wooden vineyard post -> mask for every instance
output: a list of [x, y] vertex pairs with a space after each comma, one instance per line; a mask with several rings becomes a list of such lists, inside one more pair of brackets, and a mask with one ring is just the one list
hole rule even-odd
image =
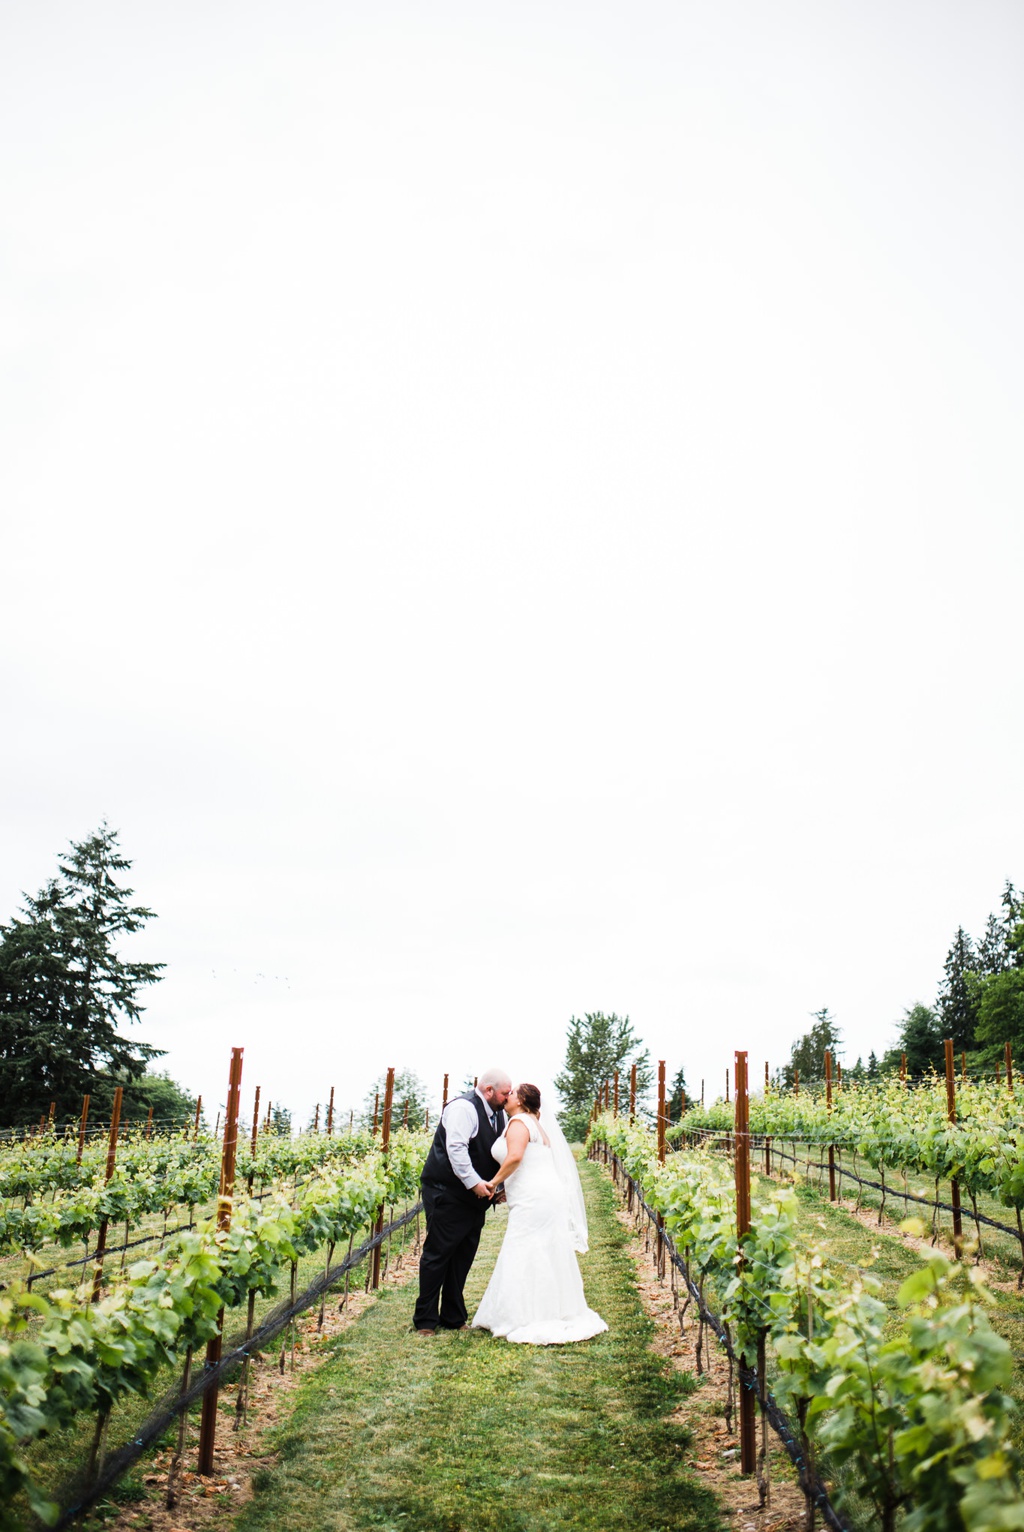
[[1008, 1090], [1012, 1096], [1013, 1090], [1013, 1080], [1012, 1047], [1010, 1041], [1006, 1041], [1004, 1047], [1006, 1075], [1006, 1082]]
[[765, 1093], [767, 1094], [770, 1089], [770, 1085], [769, 1064], [767, 1060], [765, 1063]]
[[77, 1166], [81, 1164], [84, 1148], [91, 1096], [87, 1093], [83, 1098], [76, 1162]]
[[[955, 1075], [953, 1045], [952, 1040], [947, 1038], [945, 1042], [945, 1056], [947, 1111], [948, 1121], [952, 1124], [956, 1122]], [[963, 1242], [959, 1182], [955, 1177], [951, 1182], [951, 1201], [953, 1209], [953, 1225], [954, 1249], [957, 1259], [961, 1259]]]
[[326, 1132], [329, 1137], [333, 1136], [334, 1101], [335, 1093], [335, 1087], [331, 1086], [330, 1090], [327, 1117]]
[[906, 1052], [902, 1052], [899, 1075], [901, 1082], [905, 1083], [907, 1078], [907, 1057]]
[[[831, 1117], [832, 1109], [832, 1056], [830, 1051], [826, 1050], [824, 1054], [827, 1114]], [[834, 1202], [836, 1198], [835, 1165], [835, 1154], [834, 1145], [830, 1141], [828, 1149], [829, 1185], [830, 1201]]]
[[637, 1069], [635, 1063], [631, 1066], [630, 1083], [629, 1108], [630, 1123], [632, 1124], [635, 1118], [636, 1110], [637, 1082]]
[[[108, 1144], [108, 1153], [105, 1174], [105, 1184], [110, 1182], [115, 1166], [118, 1135], [122, 1103], [122, 1087], [118, 1086], [115, 1091], [111, 1117]], [[95, 1254], [96, 1264], [94, 1273], [93, 1294], [93, 1302], [99, 1301], [102, 1284], [103, 1264], [108, 1226], [108, 1218], [104, 1217], [100, 1223]]]
[[315, 1107], [315, 1115], [312, 1131], [315, 1135], [319, 1133], [320, 1104], [318, 1101]]
[[151, 1138], [154, 1110], [152, 1106], [148, 1109], [147, 1119], [144, 1136], [147, 1141]]
[[[665, 1133], [667, 1109], [666, 1104], [666, 1074], [665, 1061], [661, 1060], [658, 1065], [657, 1147], [659, 1163], [664, 1164], [666, 1159], [666, 1142]], [[659, 1278], [664, 1277], [664, 1247], [663, 1232], [664, 1224], [662, 1215], [658, 1213], [656, 1222], [657, 1234], [657, 1270]]]
[[[250, 1151], [252, 1160], [255, 1161], [259, 1129], [259, 1112], [261, 1088], [257, 1086], [255, 1092], [252, 1123]], [[247, 1193], [251, 1197], [255, 1173], [253, 1168], [248, 1176], [247, 1187]]]
[[[751, 1214], [749, 1112], [746, 1052], [736, 1051], [735, 1056], [735, 1099], [734, 1122], [735, 1148], [734, 1158], [737, 1236], [741, 1263], [744, 1236], [749, 1233]], [[739, 1398], [740, 1471], [743, 1475], [756, 1472], [756, 1428], [754, 1391], [741, 1382]]]
[[[223, 1142], [220, 1183], [217, 1208], [217, 1226], [222, 1232], [230, 1229], [234, 1186], [243, 1048], [232, 1048]], [[198, 1470], [200, 1475], [209, 1476], [213, 1471], [219, 1384], [214, 1380], [207, 1387], [203, 1395], [200, 1431]], [[217, 1334], [207, 1342], [206, 1367], [209, 1372], [218, 1366], [221, 1358], [224, 1309], [219, 1313]]]
[[449, 1081], [449, 1074], [445, 1072], [443, 1080], [442, 1113], [448, 1101]]
[[[390, 1066], [387, 1071], [381, 1133], [381, 1146], [386, 1161], [390, 1140], [391, 1122], [393, 1099], [395, 1068]], [[381, 1250], [379, 1242], [372, 1251], [372, 1265], [370, 1287], [374, 1291], [379, 1287], [381, 1259]], [[383, 1233], [385, 1206], [382, 1201], [374, 1226], [374, 1235], [379, 1237]]]
[[730, 1072], [728, 1067], [725, 1072], [725, 1103], [730, 1104]]
[[705, 1082], [703, 1077], [701, 1080], [701, 1108], [703, 1111], [705, 1104]]
[[410, 1104], [409, 1098], [407, 1095], [404, 1102], [403, 1115], [403, 1129], [408, 1129], [408, 1124]]
[[197, 1099], [195, 1114], [193, 1134], [193, 1142], [198, 1139], [200, 1121], [202, 1105], [202, 1095], [200, 1094]]
[[665, 1122], [666, 1110], [665, 1087], [665, 1061], [659, 1061], [658, 1068], [658, 1099], [657, 1122], [657, 1150], [659, 1162], [664, 1163], [666, 1158]]
[[619, 1072], [617, 1068], [614, 1073], [613, 1088], [613, 1103], [612, 1107], [613, 1115], [617, 1120], [619, 1113]]
[[794, 1095], [799, 1095], [799, 1070], [794, 1068]]

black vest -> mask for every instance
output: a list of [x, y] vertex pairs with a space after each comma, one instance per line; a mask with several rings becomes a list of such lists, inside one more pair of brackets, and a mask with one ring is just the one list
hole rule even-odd
[[[499, 1166], [491, 1153], [492, 1145], [505, 1131], [507, 1120], [503, 1109], [495, 1110], [496, 1127], [492, 1130], [486, 1105], [474, 1090], [461, 1097], [475, 1105], [479, 1120], [478, 1131], [468, 1144], [470, 1162], [482, 1180], [489, 1181]], [[467, 1188], [452, 1168], [447, 1151], [446, 1133], [442, 1118], [437, 1127], [432, 1145], [423, 1168], [421, 1182], [454, 1191], [473, 1204], [478, 1201], [475, 1192]]]

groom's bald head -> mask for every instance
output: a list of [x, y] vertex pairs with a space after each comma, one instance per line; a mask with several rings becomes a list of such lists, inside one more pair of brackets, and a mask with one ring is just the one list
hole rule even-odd
[[478, 1076], [477, 1088], [486, 1101], [493, 1107], [500, 1109], [504, 1107], [512, 1088], [511, 1079], [507, 1072], [499, 1069], [488, 1069]]

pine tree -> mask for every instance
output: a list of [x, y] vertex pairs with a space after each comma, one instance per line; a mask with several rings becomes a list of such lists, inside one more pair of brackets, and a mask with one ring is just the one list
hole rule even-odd
[[685, 1078], [684, 1068], [681, 1066], [667, 1087], [667, 1102], [669, 1123], [675, 1123], [681, 1120], [681, 1096], [685, 1093], [689, 1105], [689, 1094]]
[[811, 1014], [814, 1024], [811, 1029], [792, 1045], [790, 1061], [783, 1071], [784, 1082], [789, 1088], [793, 1085], [795, 1072], [799, 1070], [800, 1082], [820, 1081], [824, 1078], [825, 1066], [824, 1055], [827, 1050], [831, 1053], [834, 1066], [837, 1061], [841, 1035], [833, 1017], [826, 1006]]
[[908, 1077], [918, 1078], [933, 1070], [941, 1072], [944, 1067], [944, 1043], [939, 1020], [934, 1010], [919, 1002], [905, 1010], [896, 1047], [885, 1054], [883, 1062], [885, 1069], [896, 1070], [900, 1067], [902, 1054], [906, 1053]]
[[952, 1038], [955, 1054], [972, 1049], [974, 1045], [978, 1010], [978, 960], [970, 937], [961, 926], [957, 932], [944, 964], [945, 982], [939, 996], [937, 1005], [943, 1038]]
[[22, 917], [0, 926], [0, 1099], [6, 1103], [5, 1116], [11, 1124], [34, 1121], [55, 1101], [58, 1120], [76, 1115], [85, 1092], [100, 1097], [111, 1076], [131, 1082], [141, 1079], [150, 1060], [163, 1055], [160, 1049], [122, 1037], [118, 1029], [121, 1021], [137, 1022], [143, 1011], [137, 992], [158, 980], [164, 964], [123, 961], [115, 947], [120, 938], [138, 932], [154, 912], [129, 903], [133, 890], [119, 886], [115, 877], [132, 865], [118, 851], [116, 833], [103, 824], [93, 836], [72, 846], [57, 873], [34, 898], [25, 895]]
[[976, 955], [977, 971], [980, 976], [987, 977], [1004, 971], [1011, 965], [1007, 942], [1007, 932], [1003, 921], [993, 913], [990, 913], [983, 936], [979, 942]]
[[[417, 1074], [407, 1068], [396, 1070], [393, 1089], [392, 1116], [392, 1129], [402, 1127], [405, 1117], [406, 1104], [408, 1104], [408, 1125], [410, 1129], [418, 1129], [424, 1126], [426, 1109], [429, 1105], [429, 1094], [426, 1086]], [[378, 1117], [378, 1127], [382, 1123], [386, 1084], [386, 1073], [380, 1076], [370, 1087], [365, 1099], [361, 1120], [364, 1127], [368, 1129], [372, 1126], [375, 1100], [379, 1098]], [[473, 1089], [471, 1078], [466, 1089]], [[436, 1114], [432, 1112], [432, 1117], [436, 1121]]]
[[628, 1017], [620, 1018], [616, 1014], [586, 1013], [583, 1018], [572, 1017], [568, 1027], [565, 1066], [554, 1082], [564, 1105], [559, 1120], [569, 1141], [585, 1138], [593, 1101], [606, 1080], [611, 1080], [618, 1069], [620, 1078], [620, 1108], [624, 1098], [628, 1106], [629, 1079], [632, 1063], [637, 1065], [637, 1099], [639, 1103], [649, 1092], [653, 1077], [649, 1049], [642, 1048]]

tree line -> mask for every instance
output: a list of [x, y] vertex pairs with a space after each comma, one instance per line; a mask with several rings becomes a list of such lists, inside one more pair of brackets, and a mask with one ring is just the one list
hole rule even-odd
[[23, 909], [0, 929], [0, 1126], [28, 1126], [53, 1112], [58, 1125], [78, 1118], [85, 1093], [91, 1096], [90, 1112], [109, 1112], [117, 1085], [123, 1089], [122, 1117], [127, 1121], [145, 1121], [151, 1108], [155, 1120], [181, 1122], [196, 1109], [196, 1098], [164, 1074], [150, 1067], [165, 1051], [123, 1035], [118, 1027], [139, 1022], [143, 1012], [140, 994], [161, 978], [164, 963], [125, 960], [118, 951], [122, 939], [141, 931], [155, 912], [132, 901], [134, 891], [120, 880], [131, 864], [120, 851], [117, 833], [104, 822], [96, 832], [71, 845], [54, 874], [35, 896], [23, 895]]
[[[879, 1058], [873, 1053], [844, 1072], [847, 1078], [871, 1079], [899, 1070], [905, 1054], [907, 1074], [913, 1078], [945, 1068], [945, 1039], [951, 1039], [958, 1064], [964, 1054], [968, 1069], [976, 1073], [991, 1072], [1001, 1065], [1007, 1041], [1024, 1066], [1024, 895], [1007, 879], [998, 910], [989, 915], [982, 936], [976, 943], [963, 927], [958, 928], [943, 964], [943, 976], [933, 1005], [919, 1000], [904, 1010], [895, 1045]], [[789, 1063], [776, 1075], [779, 1083], [791, 1087], [798, 1072], [801, 1081], [818, 1081], [823, 1077], [825, 1050], [837, 1058], [841, 1045], [841, 1032], [827, 1007], [812, 1014], [813, 1026], [792, 1045]]]

